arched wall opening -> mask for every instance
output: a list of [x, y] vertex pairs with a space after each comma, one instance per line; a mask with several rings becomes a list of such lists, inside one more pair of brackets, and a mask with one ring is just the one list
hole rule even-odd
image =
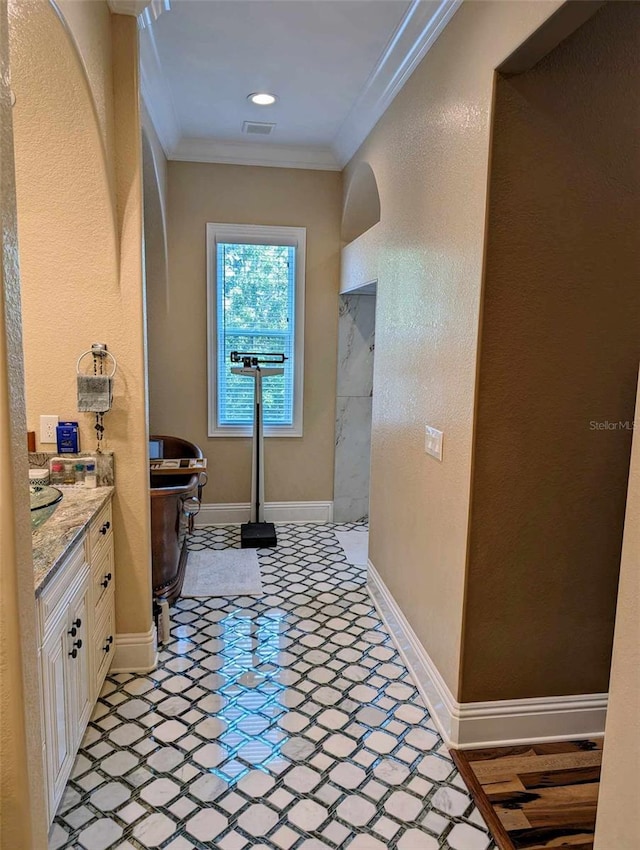
[[374, 172], [368, 162], [360, 162], [357, 167], [346, 190], [343, 213], [342, 228], [342, 241], [347, 244], [353, 241], [380, 221], [381, 212], [379, 192]]

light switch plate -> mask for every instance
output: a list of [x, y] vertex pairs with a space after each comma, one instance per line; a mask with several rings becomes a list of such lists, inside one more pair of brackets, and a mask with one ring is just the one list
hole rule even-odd
[[443, 457], [443, 432], [431, 426], [425, 425], [425, 452], [434, 457], [439, 461], [442, 461]]
[[56, 415], [40, 415], [40, 444], [55, 443], [57, 442], [56, 428], [59, 422], [59, 417]]

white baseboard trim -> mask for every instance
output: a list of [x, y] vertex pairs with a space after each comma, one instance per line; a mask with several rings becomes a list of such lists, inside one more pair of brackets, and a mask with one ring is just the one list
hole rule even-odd
[[[329, 501], [324, 502], [309, 501], [305, 502], [275, 502], [265, 503], [265, 521], [272, 522], [331, 522], [333, 518], [333, 502]], [[248, 522], [250, 517], [250, 503], [218, 503], [216, 504], [202, 504], [200, 510], [195, 519], [196, 528], [210, 525], [231, 524]]]
[[146, 673], [154, 670], [157, 665], [157, 640], [155, 624], [147, 633], [121, 633], [115, 635], [115, 654], [109, 673]]
[[446, 744], [457, 749], [516, 745], [524, 743], [546, 742], [576, 739], [604, 735], [608, 694], [593, 694], [467, 703], [460, 703], [456, 700], [371, 561], [368, 561], [368, 589], [374, 604], [407, 666]]
[[371, 561], [369, 559], [367, 589], [400, 654], [404, 661], [444, 740], [447, 745], [458, 746], [454, 741], [458, 732], [453, 727], [452, 719], [456, 702], [448, 687], [422, 645]]

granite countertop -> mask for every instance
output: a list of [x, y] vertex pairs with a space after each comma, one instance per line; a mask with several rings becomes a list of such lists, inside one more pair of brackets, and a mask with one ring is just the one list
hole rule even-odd
[[37, 597], [54, 575], [70, 549], [82, 536], [91, 521], [112, 495], [115, 488], [111, 486], [106, 486], [90, 489], [68, 486], [58, 486], [64, 496], [52, 516], [32, 533], [35, 592]]

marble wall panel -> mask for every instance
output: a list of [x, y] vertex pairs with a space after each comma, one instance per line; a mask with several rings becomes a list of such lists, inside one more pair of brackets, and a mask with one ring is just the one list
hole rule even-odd
[[335, 470], [334, 479], [334, 520], [338, 522], [356, 521], [368, 516], [372, 400], [373, 390], [373, 367], [375, 328], [375, 295], [346, 295], [339, 298], [338, 362], [337, 385]]

